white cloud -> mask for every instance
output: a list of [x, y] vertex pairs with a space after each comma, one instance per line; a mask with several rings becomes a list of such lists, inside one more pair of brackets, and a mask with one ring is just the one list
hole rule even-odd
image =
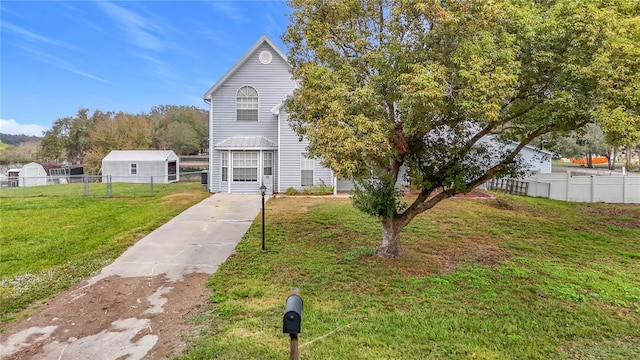
[[130, 41], [133, 45], [147, 50], [160, 51], [165, 48], [162, 37], [163, 30], [157, 19], [153, 19], [145, 17], [140, 14], [106, 1], [100, 1], [97, 5], [114, 20], [118, 23], [128, 36]]
[[2, 27], [13, 32], [18, 34], [25, 39], [32, 41], [41, 42], [50, 44], [64, 47], [68, 47], [67, 45], [55, 39], [34, 33], [18, 26], [12, 24], [5, 21], [2, 25]]
[[237, 23], [242, 23], [242, 24], [250, 22], [250, 18], [243, 14], [242, 10], [234, 5], [228, 2], [216, 1], [207, 3], [212, 6], [215, 12], [223, 16], [228, 18]]
[[25, 135], [42, 136], [44, 131], [49, 130], [43, 126], [35, 124], [20, 124], [15, 120], [11, 119], [7, 120], [3, 119], [0, 119], [0, 133], [16, 135], [24, 134]]
[[93, 75], [84, 71], [80, 69], [70, 62], [61, 58], [55, 56], [36, 49], [25, 46], [22, 49], [33, 54], [37, 56], [38, 59], [44, 62], [68, 71], [81, 76], [102, 82], [109, 83], [109, 81]]

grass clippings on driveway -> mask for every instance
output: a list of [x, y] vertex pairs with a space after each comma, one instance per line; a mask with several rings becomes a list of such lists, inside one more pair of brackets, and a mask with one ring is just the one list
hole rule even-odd
[[351, 206], [349, 199], [323, 198], [274, 198], [267, 203], [267, 253], [260, 251], [261, 229], [259, 216], [233, 254], [211, 279], [211, 310], [209, 316], [198, 318], [198, 324], [206, 328], [194, 342], [185, 359], [283, 359], [288, 357], [289, 339], [282, 331], [282, 310], [291, 288], [298, 287], [305, 302], [299, 359], [640, 359], [640, 231], [634, 225], [639, 205], [590, 205], [499, 195], [496, 200], [450, 199], [417, 218], [403, 231], [402, 238], [406, 255], [402, 260], [382, 260], [374, 255], [382, 233], [377, 220], [360, 213]]

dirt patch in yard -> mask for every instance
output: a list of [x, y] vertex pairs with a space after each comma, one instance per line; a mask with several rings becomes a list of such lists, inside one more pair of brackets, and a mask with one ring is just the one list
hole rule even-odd
[[640, 205], [636, 204], [588, 204], [581, 208], [581, 211], [586, 215], [584, 219], [588, 219], [591, 216], [597, 216], [600, 220], [612, 226], [634, 230], [640, 230]]
[[[57, 354], [54, 358], [70, 359], [75, 358], [109, 359], [129, 358], [136, 359], [165, 359], [182, 353], [185, 349], [185, 342], [197, 329], [191, 320], [205, 311], [209, 292], [205, 285], [211, 275], [200, 273], [184, 275], [181, 281], [171, 282], [164, 276], [124, 278], [112, 276], [89, 286], [84, 282], [59, 294], [44, 305], [27, 310], [28, 317], [11, 325], [0, 336], [0, 354], [2, 359], [45, 359]], [[105, 350], [109, 343], [119, 341], [128, 336], [129, 345], [124, 349], [113, 346], [110, 350]], [[87, 349], [95, 348], [96, 354], [87, 354]], [[76, 348], [76, 344], [83, 344], [84, 348]], [[97, 346], [86, 346], [94, 341]]]
[[390, 266], [396, 267], [402, 269], [403, 273], [410, 276], [424, 276], [432, 274], [449, 274], [455, 272], [460, 265], [465, 264], [474, 264], [494, 267], [502, 264], [512, 256], [507, 249], [501, 248], [494, 244], [469, 244], [459, 243], [452, 246], [436, 246], [437, 248], [427, 246], [419, 247], [411, 245], [405, 246], [405, 257], [400, 261], [395, 261]]

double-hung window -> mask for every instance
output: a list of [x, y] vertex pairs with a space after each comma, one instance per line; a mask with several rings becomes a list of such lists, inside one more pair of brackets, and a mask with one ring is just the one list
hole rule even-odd
[[129, 172], [130, 175], [137, 175], [137, 164], [135, 163], [130, 163]]
[[314, 164], [314, 160], [307, 157], [305, 153], [303, 153], [300, 158], [301, 180], [301, 186], [313, 186], [313, 181], [314, 173], [313, 175]]
[[233, 180], [235, 182], [258, 182], [258, 152], [240, 151], [238, 152], [232, 152]]
[[229, 170], [228, 161], [228, 155], [227, 151], [222, 151], [221, 154], [221, 169], [222, 181], [228, 181], [228, 168]]
[[263, 155], [263, 175], [273, 175], [273, 152], [264, 152]]
[[244, 86], [238, 90], [237, 94], [236, 103], [236, 111], [237, 109], [236, 118], [237, 121], [258, 121], [258, 94], [255, 88], [248, 86]]

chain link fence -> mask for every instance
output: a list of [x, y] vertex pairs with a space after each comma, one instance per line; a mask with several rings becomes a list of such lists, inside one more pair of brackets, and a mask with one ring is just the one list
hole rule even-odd
[[[72, 196], [101, 197], [108, 198], [114, 196], [153, 196], [157, 185], [166, 182], [166, 176], [136, 177], [124, 177], [120, 175], [115, 183], [111, 176], [95, 175], [66, 175], [62, 174], [43, 177], [9, 177], [0, 184], [0, 198], [58, 196]], [[206, 172], [200, 171], [196, 172], [180, 173], [179, 182], [193, 183], [198, 182], [204, 184]]]

